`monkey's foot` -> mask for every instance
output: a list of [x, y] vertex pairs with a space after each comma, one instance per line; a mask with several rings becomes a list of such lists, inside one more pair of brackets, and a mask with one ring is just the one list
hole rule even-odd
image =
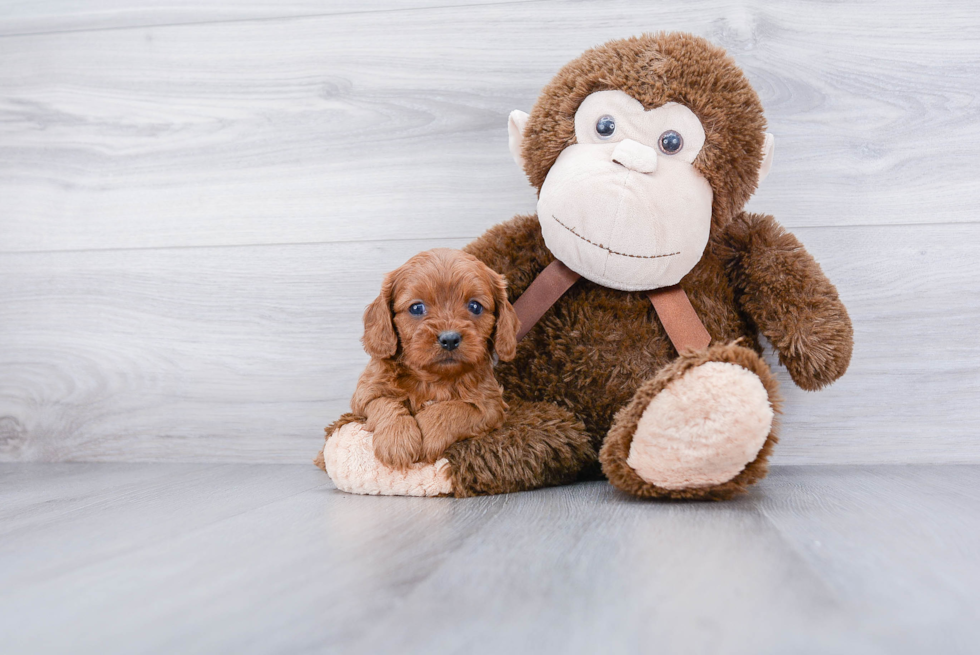
[[377, 460], [374, 454], [372, 433], [365, 430], [363, 424], [353, 422], [342, 425], [327, 439], [322, 452], [323, 464], [327, 473], [340, 490], [351, 493], [374, 495], [435, 496], [451, 494], [452, 489], [449, 474], [448, 459], [442, 458], [431, 464], [417, 463], [406, 469], [389, 468]]
[[682, 356], [638, 389], [632, 401], [617, 416], [600, 452], [603, 470], [614, 485], [637, 496], [723, 499], [739, 493], [766, 474], [766, 458], [775, 441], [774, 420], [779, 404], [775, 381], [767, 366], [755, 352], [735, 345], [719, 345], [697, 353]]

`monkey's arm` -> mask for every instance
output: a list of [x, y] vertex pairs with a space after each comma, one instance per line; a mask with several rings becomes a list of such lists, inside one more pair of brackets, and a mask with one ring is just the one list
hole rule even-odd
[[742, 213], [726, 227], [720, 247], [742, 309], [756, 324], [760, 332], [769, 339], [796, 384], [805, 390], [816, 390], [836, 380], [846, 371], [852, 354], [853, 332], [848, 314], [835, 288], [800, 242], [770, 216]]
[[434, 462], [448, 446], [459, 440], [483, 434], [500, 426], [503, 421], [503, 401], [482, 404], [483, 406], [461, 400], [450, 400], [433, 404], [420, 410], [415, 416], [421, 430], [423, 439], [423, 461]]
[[519, 215], [510, 220], [492, 227], [480, 237], [464, 247], [464, 251], [478, 258], [495, 271], [506, 277], [508, 285], [508, 295], [511, 301], [520, 296], [535, 278], [554, 258], [545, 245], [537, 217], [533, 215]]

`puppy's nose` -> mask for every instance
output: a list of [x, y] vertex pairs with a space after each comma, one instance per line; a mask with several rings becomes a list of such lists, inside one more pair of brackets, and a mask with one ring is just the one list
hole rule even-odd
[[462, 338], [459, 332], [453, 331], [443, 331], [438, 336], [438, 342], [443, 349], [449, 351], [455, 350], [460, 344]]

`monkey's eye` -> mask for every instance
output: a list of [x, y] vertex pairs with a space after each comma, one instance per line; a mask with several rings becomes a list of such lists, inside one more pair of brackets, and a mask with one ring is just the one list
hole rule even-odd
[[416, 316], [423, 316], [426, 312], [426, 308], [424, 302], [416, 302], [409, 306], [408, 310], [409, 314]]
[[602, 139], [609, 139], [615, 132], [616, 127], [615, 120], [610, 115], [605, 115], [597, 120], [595, 128], [597, 135]]
[[671, 155], [678, 153], [683, 147], [683, 139], [680, 134], [673, 130], [668, 130], [661, 135], [658, 142], [660, 149], [664, 154]]
[[485, 310], [482, 304], [475, 300], [470, 300], [467, 307], [470, 312], [475, 315], [480, 315]]

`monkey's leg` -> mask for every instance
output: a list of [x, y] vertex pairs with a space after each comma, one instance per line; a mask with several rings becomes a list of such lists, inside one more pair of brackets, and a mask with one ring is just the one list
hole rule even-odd
[[567, 410], [547, 402], [530, 402], [508, 399], [508, 409], [502, 426], [486, 435], [458, 442], [448, 448], [444, 454], [449, 463], [448, 471], [452, 481], [453, 495], [460, 497], [515, 492], [570, 483], [576, 480], [583, 470], [596, 462], [596, 454], [584, 425]]
[[776, 440], [775, 419], [780, 403], [776, 382], [768, 366], [754, 351], [732, 344], [721, 344], [696, 353], [681, 356], [640, 387], [629, 404], [618, 413], [601, 449], [600, 458], [604, 472], [613, 485], [636, 496], [723, 500], [742, 492], [767, 474], [767, 459]]
[[596, 462], [596, 455], [583, 424], [568, 411], [550, 403], [510, 400], [503, 426], [487, 434], [455, 443], [433, 464], [414, 464], [406, 469], [390, 469], [374, 457], [371, 435], [360, 422], [340, 421], [328, 437], [321, 456], [317, 459], [340, 490], [360, 494], [429, 496], [450, 495], [460, 497], [520, 491], [574, 482], [582, 470]]
[[377, 459], [373, 445], [373, 433], [365, 429], [363, 422], [342, 419], [332, 426], [322, 451], [314, 461], [329, 475], [339, 490], [351, 493], [374, 495], [432, 496], [450, 495], [452, 490], [447, 471], [447, 461], [443, 458], [432, 464], [415, 463], [405, 468], [390, 468]]

